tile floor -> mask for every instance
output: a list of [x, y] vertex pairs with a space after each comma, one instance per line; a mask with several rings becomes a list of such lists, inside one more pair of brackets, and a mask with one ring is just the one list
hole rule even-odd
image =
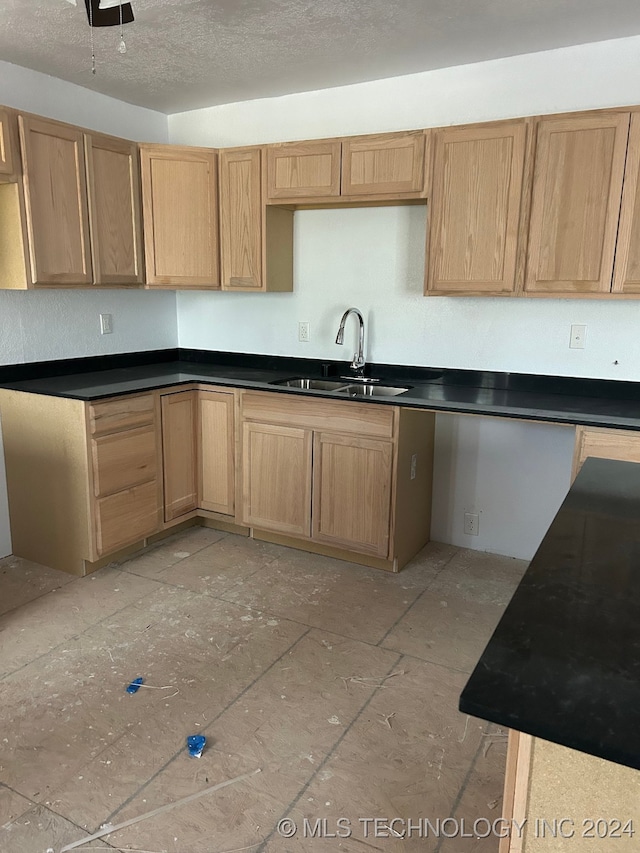
[[[506, 746], [504, 732], [457, 712], [458, 696], [525, 568], [523, 562], [431, 542], [399, 576], [209, 529], [192, 527], [134, 558], [80, 580], [13, 557], [0, 561], [0, 846], [1, 853], [54, 853], [109, 824], [117, 825], [222, 782], [260, 769], [260, 773], [83, 845], [76, 850], [131, 850], [173, 853], [339, 851], [422, 851], [448, 853], [496, 853], [497, 839], [451, 838], [462, 821], [499, 817]], [[187, 734], [206, 733], [208, 744], [201, 759], [190, 758], [184, 746]], [[135, 676], [145, 677], [145, 686], [132, 696], [123, 689]], [[440, 838], [418, 821], [428, 818], [433, 826], [448, 817]], [[286, 840], [275, 828], [284, 819], [283, 828], [297, 826], [296, 836]], [[397, 838], [409, 819], [414, 823], [410, 838]]]

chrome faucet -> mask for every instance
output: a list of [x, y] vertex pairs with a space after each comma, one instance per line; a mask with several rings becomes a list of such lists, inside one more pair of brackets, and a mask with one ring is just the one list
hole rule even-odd
[[353, 314], [357, 317], [359, 325], [358, 352], [354, 353], [353, 360], [350, 367], [359, 373], [363, 373], [365, 367], [364, 346], [364, 320], [360, 311], [356, 308], [349, 308], [342, 316], [336, 338], [336, 344], [343, 345], [344, 341], [344, 330], [346, 321], [349, 315]]

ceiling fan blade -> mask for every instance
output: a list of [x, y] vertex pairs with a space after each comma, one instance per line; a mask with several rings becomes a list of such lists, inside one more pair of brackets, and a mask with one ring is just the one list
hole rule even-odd
[[100, 27], [119, 26], [121, 22], [120, 14], [120, 8], [122, 11], [122, 24], [127, 24], [134, 21], [134, 16], [131, 3], [126, 2], [105, 8], [100, 6], [100, 0], [84, 0], [89, 22], [93, 27]]

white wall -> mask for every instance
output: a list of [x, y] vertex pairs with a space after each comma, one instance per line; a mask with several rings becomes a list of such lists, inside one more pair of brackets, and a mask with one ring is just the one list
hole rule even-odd
[[[344, 348], [333, 344], [340, 313], [354, 303], [366, 314], [369, 329], [368, 358], [380, 362], [640, 380], [640, 302], [601, 303], [584, 300], [426, 298], [421, 295], [424, 258], [425, 211], [424, 207], [302, 211], [295, 214], [295, 294], [260, 295], [180, 293], [177, 299], [180, 346], [331, 358], [349, 358], [356, 330], [348, 331]], [[316, 92], [233, 104], [169, 116], [170, 141], [198, 145], [227, 146], [338, 135], [379, 132], [640, 103], [640, 37], [632, 37]], [[442, 416], [438, 423], [433, 538], [526, 558], [531, 556], [570, 485], [572, 430], [488, 419]], [[570, 324], [587, 323], [587, 347], [583, 350], [568, 349]], [[479, 537], [466, 537], [462, 531], [463, 514], [470, 507], [481, 514]], [[311, 343], [297, 341], [297, 321], [311, 321]]]

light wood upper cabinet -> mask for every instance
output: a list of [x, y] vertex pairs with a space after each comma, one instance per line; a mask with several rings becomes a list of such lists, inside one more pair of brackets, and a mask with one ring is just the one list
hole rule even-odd
[[293, 287], [293, 210], [273, 206], [267, 207], [264, 201], [264, 148], [256, 148], [223, 150], [219, 152], [219, 179], [220, 199], [221, 269], [222, 289], [232, 291], [291, 291]]
[[310, 537], [311, 523], [312, 433], [311, 429], [291, 428], [279, 425], [244, 422], [243, 427], [242, 462], [242, 523], [300, 537]]
[[17, 167], [16, 159], [13, 148], [13, 135], [11, 131], [11, 117], [8, 110], [0, 108], [0, 175], [12, 175]]
[[521, 242], [520, 228], [524, 162], [528, 128], [524, 121], [485, 126], [450, 128], [434, 133], [434, 155], [427, 252], [426, 293], [443, 294], [509, 293], [515, 290], [518, 253]]
[[341, 145], [339, 141], [333, 142], [305, 142], [267, 146], [267, 199], [295, 198], [300, 197], [306, 198], [336, 196], [340, 195], [340, 179]]
[[319, 432], [314, 435], [313, 524], [313, 540], [386, 558], [389, 551], [391, 500], [391, 483], [393, 467], [393, 442]]
[[209, 149], [185, 148], [174, 146], [142, 145], [140, 149], [144, 227], [146, 278], [148, 286], [219, 288], [218, 215], [216, 153]]
[[224, 151], [219, 154], [221, 279], [223, 289], [263, 289], [262, 251], [263, 227], [262, 177], [262, 150], [258, 148]]
[[342, 171], [341, 194], [345, 196], [356, 195], [394, 195], [419, 194], [424, 188], [425, 133], [420, 131], [406, 133], [390, 134], [347, 139], [342, 142]]
[[94, 281], [98, 285], [143, 284], [142, 239], [140, 204], [140, 183], [137, 144], [113, 137], [92, 134], [85, 136], [85, 146], [91, 241]]
[[611, 286], [630, 118], [630, 113], [606, 113], [595, 116], [541, 119], [538, 128], [525, 291], [529, 293], [565, 294], [572, 295], [610, 292]]
[[20, 139], [23, 159], [26, 223], [28, 236], [31, 283], [38, 285], [61, 285], [92, 284], [83, 132], [73, 127], [34, 117], [19, 116]]
[[161, 396], [165, 522], [170, 521], [196, 509], [198, 494], [197, 450], [197, 433], [196, 429], [198, 412], [196, 391], [184, 391]]
[[640, 294], [640, 113], [634, 113], [631, 118], [622, 200], [617, 240], [612, 292], [620, 294]]
[[205, 510], [230, 515], [234, 515], [235, 505], [235, 465], [234, 416], [235, 396], [233, 392], [199, 391], [197, 396], [198, 410], [198, 507]]

